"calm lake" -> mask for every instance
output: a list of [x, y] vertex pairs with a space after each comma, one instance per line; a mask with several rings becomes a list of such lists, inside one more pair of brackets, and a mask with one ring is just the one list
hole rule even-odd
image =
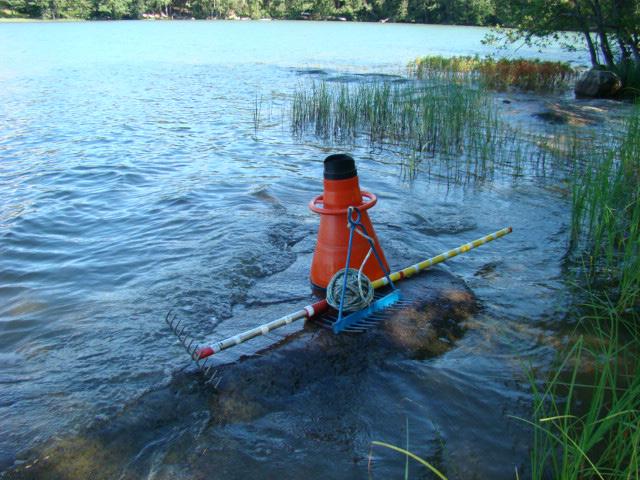
[[[295, 138], [287, 125], [287, 103], [295, 86], [314, 80], [360, 82], [382, 75], [405, 75], [405, 64], [421, 55], [484, 55], [493, 51], [480, 43], [487, 29], [466, 27], [318, 22], [124, 22], [0, 24], [0, 470], [9, 478], [81, 478], [88, 463], [97, 478], [366, 478], [397, 478], [405, 472], [402, 455], [369, 447], [374, 439], [406, 447], [438, 464], [450, 478], [514, 478], [514, 469], [527, 465], [532, 432], [513, 416], [529, 418], [531, 398], [524, 366], [548, 366], [563, 338], [563, 316], [570, 299], [564, 263], [571, 202], [561, 179], [533, 175], [462, 184], [424, 173], [409, 180], [385, 152], [364, 145], [334, 146], [313, 137]], [[467, 282], [482, 306], [453, 348], [434, 358], [396, 356], [358, 373], [347, 372], [334, 384], [307, 382], [262, 392], [258, 398], [235, 398], [221, 407], [164, 325], [164, 314], [174, 308], [198, 338], [220, 339], [303, 307], [311, 300], [307, 275], [319, 220], [306, 206], [322, 189], [322, 161], [327, 154], [347, 150], [356, 158], [362, 186], [380, 196], [371, 216], [392, 268], [400, 268], [511, 224], [515, 233], [440, 267]], [[289, 340], [303, 325], [294, 325], [220, 355], [221, 365]], [[522, 95], [508, 98], [515, 119], [547, 127], [532, 115], [544, 100]], [[554, 49], [541, 53], [523, 47], [515, 55], [587, 63], [587, 57]], [[286, 384], [287, 369], [272, 372], [278, 385]], [[412, 463], [411, 478], [425, 473]], [[256, 108], [264, 119], [256, 129]]]

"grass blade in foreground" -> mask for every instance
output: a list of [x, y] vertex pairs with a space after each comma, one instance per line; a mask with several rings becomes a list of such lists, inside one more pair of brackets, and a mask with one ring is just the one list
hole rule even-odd
[[442, 480], [447, 480], [447, 477], [432, 465], [423, 459], [409, 451], [393, 445], [383, 442], [377, 441], [373, 441], [371, 445], [380, 446], [396, 451], [405, 455], [410, 458], [415, 460], [426, 467], [438, 477]]

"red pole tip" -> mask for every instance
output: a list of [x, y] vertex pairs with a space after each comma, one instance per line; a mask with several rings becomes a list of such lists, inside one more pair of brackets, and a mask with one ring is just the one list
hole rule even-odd
[[200, 360], [208, 357], [216, 353], [215, 352], [211, 347], [203, 347], [205, 348], [198, 349], [197, 352], [197, 359]]

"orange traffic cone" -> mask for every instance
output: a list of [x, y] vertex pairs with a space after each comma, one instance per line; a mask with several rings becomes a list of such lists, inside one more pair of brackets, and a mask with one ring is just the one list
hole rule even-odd
[[[311, 200], [309, 207], [314, 212], [320, 214], [320, 223], [317, 243], [312, 262], [310, 279], [314, 288], [324, 290], [335, 273], [345, 267], [350, 232], [348, 223], [347, 210], [349, 206], [357, 207], [361, 213], [361, 221], [372, 239], [385, 269], [389, 269], [388, 265], [366, 210], [374, 206], [378, 198], [372, 193], [360, 190], [354, 159], [347, 154], [329, 155], [324, 162], [324, 193]], [[360, 235], [355, 234], [353, 239], [352, 250], [349, 267], [359, 269], [370, 248], [368, 241]], [[370, 255], [363, 269], [363, 273], [372, 281], [384, 276], [384, 272], [374, 255]]]

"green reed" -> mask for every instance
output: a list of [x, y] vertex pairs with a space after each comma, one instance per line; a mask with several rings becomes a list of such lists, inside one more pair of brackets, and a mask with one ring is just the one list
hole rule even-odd
[[584, 166], [573, 178], [572, 232], [570, 250], [578, 265], [578, 283], [586, 290], [586, 299], [580, 307], [582, 317], [578, 327], [576, 339], [541, 388], [535, 375], [531, 375], [531, 384], [534, 390], [534, 419], [530, 422], [534, 429], [534, 447], [532, 451], [532, 479], [559, 478], [565, 479], [612, 478], [639, 479], [640, 472], [640, 319], [640, 110], [636, 110], [626, 123], [621, 137], [611, 137], [604, 145], [582, 152], [586, 159]]
[[372, 146], [397, 152], [403, 157], [406, 174], [413, 177], [420, 168], [436, 168], [449, 179], [457, 182], [493, 176], [497, 168], [517, 174], [527, 166], [543, 163], [549, 152], [539, 146], [540, 138], [523, 134], [500, 120], [494, 98], [481, 88], [447, 81], [393, 83], [387, 82], [354, 84], [320, 82], [302, 85], [294, 92], [291, 110], [291, 129], [298, 137], [310, 132], [325, 141], [337, 143], [354, 143], [359, 139], [364, 139]]
[[544, 384], [539, 388], [539, 380], [532, 374], [530, 379], [534, 392], [534, 412], [532, 421], [524, 420], [534, 428], [534, 444], [531, 454], [531, 478], [536, 479], [552, 478], [567, 479], [614, 478], [637, 479], [640, 466], [640, 376], [638, 370], [638, 340], [637, 323], [640, 317], [632, 314], [623, 322], [615, 308], [605, 303], [592, 303], [589, 316], [583, 317], [582, 324], [587, 334], [580, 335]]
[[566, 63], [524, 59], [496, 59], [465, 56], [454, 57], [426, 56], [420, 58], [409, 64], [409, 72], [417, 78], [422, 79], [444, 78], [455, 79], [459, 81], [465, 80], [471, 82], [477, 81], [486, 87], [498, 90], [505, 90], [511, 88], [540, 92], [557, 90], [567, 88], [576, 77], [577, 72]]
[[622, 138], [611, 139], [608, 144], [592, 150], [593, 161], [581, 172], [573, 178], [572, 241], [573, 252], [584, 265], [583, 271], [585, 279], [592, 287], [603, 286], [609, 296], [613, 296], [619, 311], [637, 307], [640, 296], [640, 107], [636, 109], [624, 125]]

